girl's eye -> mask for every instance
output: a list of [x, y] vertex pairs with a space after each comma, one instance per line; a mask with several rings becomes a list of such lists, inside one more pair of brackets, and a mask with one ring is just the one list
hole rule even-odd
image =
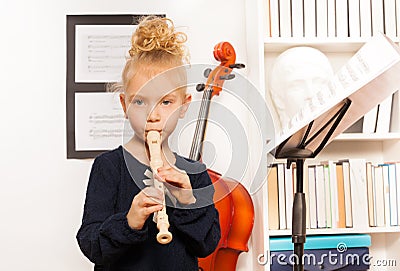
[[161, 102], [163, 103], [161, 104], [166, 105], [168, 105], [172, 102], [169, 100], [165, 100]]
[[135, 99], [135, 101], [134, 99], [132, 103], [135, 105], [143, 105], [144, 103], [144, 101], [139, 99]]

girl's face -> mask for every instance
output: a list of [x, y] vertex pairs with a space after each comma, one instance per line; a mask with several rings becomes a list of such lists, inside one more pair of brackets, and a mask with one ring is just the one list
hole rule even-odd
[[141, 141], [145, 141], [148, 131], [155, 130], [161, 134], [162, 141], [164, 142], [174, 130], [177, 124], [178, 118], [183, 118], [187, 110], [192, 97], [181, 89], [178, 89], [183, 86], [179, 84], [179, 80], [175, 80], [171, 74], [166, 73], [165, 76], [161, 75], [155, 77], [142, 73], [137, 73], [131, 80], [124, 94], [120, 94], [120, 101], [126, 116], [129, 120], [131, 126], [135, 133], [134, 138]]

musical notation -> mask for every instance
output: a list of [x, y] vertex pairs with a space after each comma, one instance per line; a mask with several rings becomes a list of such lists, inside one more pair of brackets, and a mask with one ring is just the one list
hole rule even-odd
[[77, 92], [79, 93], [75, 93], [75, 141], [77, 150], [81, 150], [92, 151], [110, 149], [117, 147], [121, 144], [126, 133], [132, 130], [126, 128], [123, 112], [120, 107], [118, 94], [105, 92], [85, 93]]
[[114, 82], [120, 80], [120, 76], [126, 60], [131, 45], [130, 42], [131, 36], [136, 26], [132, 25], [76, 25], [75, 60], [75, 82]]

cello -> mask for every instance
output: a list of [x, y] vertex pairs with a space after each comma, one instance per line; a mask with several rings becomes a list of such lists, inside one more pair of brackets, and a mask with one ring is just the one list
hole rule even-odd
[[[248, 251], [248, 246], [247, 244], [251, 234], [254, 222], [254, 208], [252, 200], [247, 190], [241, 183], [229, 178], [224, 178], [218, 173], [210, 169], [207, 169], [213, 184], [215, 192], [213, 199], [215, 206], [219, 213], [219, 217], [221, 232], [221, 238], [214, 252], [205, 258], [199, 258], [199, 270], [204, 271], [235, 271], [239, 254]], [[244, 68], [243, 64], [235, 63], [236, 59], [235, 51], [231, 44], [227, 42], [221, 42], [214, 46], [213, 54], [216, 60], [222, 62], [214, 70], [208, 69], [203, 73], [207, 78], [207, 82], [196, 86], [197, 91], [203, 91], [200, 110], [196, 125], [195, 134], [192, 143], [189, 158], [196, 161], [200, 160], [201, 154], [201, 147], [204, 140], [211, 98], [220, 93], [225, 80], [233, 79], [235, 75], [231, 73], [234, 68]]]

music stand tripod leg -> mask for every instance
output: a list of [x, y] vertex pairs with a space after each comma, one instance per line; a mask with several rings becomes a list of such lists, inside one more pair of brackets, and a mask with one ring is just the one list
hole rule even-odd
[[[306, 241], [306, 204], [305, 195], [303, 191], [304, 175], [304, 159], [300, 158], [295, 159], [296, 167], [296, 191], [294, 196], [292, 216], [292, 243], [294, 243], [294, 251], [295, 259], [293, 269], [295, 271], [304, 271], [303, 261], [304, 249], [304, 245]], [[288, 160], [288, 167], [292, 161]]]

